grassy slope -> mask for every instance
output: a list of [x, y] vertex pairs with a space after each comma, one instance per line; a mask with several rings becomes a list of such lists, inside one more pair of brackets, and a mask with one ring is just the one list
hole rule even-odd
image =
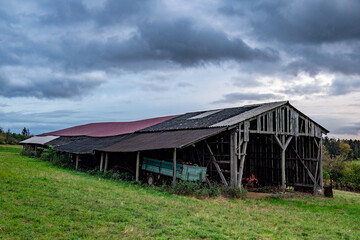
[[250, 199], [245, 201], [220, 199], [210, 200], [201, 200], [171, 195], [129, 184], [99, 179], [89, 175], [55, 167], [48, 163], [18, 155], [19, 149], [0, 146], [0, 239], [42, 239], [55, 238], [64, 239], [75, 238], [96, 239], [108, 239], [128, 238], [132, 239], [149, 238], [180, 238], [213, 238], [217, 239], [234, 238], [258, 239], [311, 238], [321, 239], [338, 238], [360, 239], [360, 194], [336, 191], [334, 199], [328, 199], [321, 197], [295, 197], [283, 200], [277, 199]]

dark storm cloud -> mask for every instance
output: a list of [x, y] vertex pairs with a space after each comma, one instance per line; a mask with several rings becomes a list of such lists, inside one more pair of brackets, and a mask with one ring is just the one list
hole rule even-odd
[[[19, 66], [30, 69], [34, 67], [40, 67], [62, 72], [65, 77], [61, 79], [50, 76], [39, 83], [36, 79], [26, 78], [34, 83], [29, 85], [13, 84], [17, 79], [12, 79], [8, 73], [7, 80], [2, 80], [3, 84], [0, 90], [0, 95], [5, 97], [32, 96], [39, 98], [69, 98], [90, 93], [89, 89], [99, 86], [98, 82], [89, 80], [79, 81], [65, 76], [97, 70], [110, 74], [120, 70], [133, 71], [141, 71], [147, 69], [165, 69], [170, 65], [180, 67], [190, 67], [211, 63], [219, 63], [230, 60], [238, 62], [275, 62], [279, 59], [278, 52], [270, 48], [254, 48], [245, 43], [241, 38], [229, 38], [225, 30], [212, 28], [211, 24], [198, 23], [195, 19], [185, 17], [171, 17], [165, 13], [161, 16], [154, 10], [162, 5], [157, 1], [134, 1], [124, 0], [120, 1], [110, 0], [96, 6], [90, 6], [86, 2], [68, 0], [64, 1], [41, 1], [33, 7], [33, 12], [25, 14], [17, 13], [14, 9], [12, 14], [6, 14], [2, 16], [7, 24], [0, 25], [0, 40], [4, 44], [0, 44], [0, 67]], [[131, 33], [122, 32], [123, 28], [133, 29]]]
[[228, 1], [223, 6], [219, 7], [219, 12], [225, 15], [244, 17], [248, 18], [252, 26], [256, 36], [265, 39], [271, 38], [281, 41], [288, 41], [302, 44], [307, 43], [314, 44], [347, 40], [360, 40], [360, 28], [358, 24], [360, 21], [360, 2], [356, 0], [337, 0], [333, 1], [321, 0], [298, 0], [294, 1], [280, 0], [264, 1]]
[[40, 7], [47, 12], [39, 18], [40, 22], [45, 25], [50, 24], [62, 26], [83, 23], [88, 21], [96, 24], [100, 27], [106, 27], [115, 24], [120, 24], [129, 23], [138, 21], [144, 17], [145, 19], [151, 7], [156, 7], [156, 1], [144, 1], [122, 0], [107, 0], [102, 4], [98, 3], [95, 7], [90, 8], [85, 2], [70, 0], [66, 0], [64, 1], [45, 1]]
[[25, 84], [18, 84], [14, 83], [10, 80], [5, 77], [0, 75], [0, 95], [8, 98], [15, 97], [32, 97], [49, 99], [58, 98], [79, 98], [87, 94], [100, 85], [104, 81], [93, 79], [87, 79], [85, 78], [80, 80], [75, 78], [63, 77], [65, 78], [57, 77], [51, 77], [44, 79], [30, 79], [29, 83]]
[[[117, 74], [122, 71], [130, 71], [137, 72], [152, 69], [166, 70], [170, 67], [177, 68], [199, 67], [231, 61], [237, 63], [236, 67], [247, 73], [255, 73], [259, 76], [274, 76], [287, 81], [287, 74], [296, 75], [304, 71], [313, 76], [320, 72], [332, 73], [356, 76], [360, 75], [360, 27], [356, 24], [360, 22], [360, 1], [344, 0], [331, 2], [323, 0], [289, 1], [282, 0], [266, 1], [220, 1], [210, 13], [203, 9], [195, 12], [200, 16], [193, 16], [180, 13], [173, 15], [177, 3], [166, 4], [161, 1], [106, 0], [102, 3], [70, 0], [62, 1], [42, 0], [32, 4], [27, 13], [16, 11], [16, 1], [11, 9], [0, 6], [0, 69], [8, 78], [0, 89], [0, 96], [11, 97], [24, 95], [42, 98], [69, 98], [90, 93], [89, 88], [96, 88], [101, 84], [93, 79], [81, 81], [68, 76], [79, 75], [92, 71], [102, 71], [106, 74]], [[45, 69], [62, 73], [64, 78], [60, 79], [49, 76], [40, 82], [34, 78], [26, 78], [35, 83], [25, 86], [13, 83], [18, 81], [4, 68], [18, 66], [30, 69], [40, 66]], [[333, 93], [343, 94], [335, 81]], [[205, 22], [202, 17], [212, 15], [213, 22]], [[349, 78], [349, 85], [354, 86], [359, 82], [353, 78]], [[251, 45], [252, 39], [257, 41], [256, 47]], [[228, 28], [231, 24], [235, 25], [234, 29]], [[144, 89], [148, 88], [150, 84], [144, 84]], [[335, 44], [345, 44], [345, 48]], [[344, 95], [350, 91], [343, 90]], [[57, 86], [56, 90], [49, 86]], [[302, 93], [305, 89], [295, 92]], [[240, 29], [243, 33], [237, 34]]]
[[214, 30], [208, 27], [197, 28], [191, 21], [185, 19], [181, 19], [174, 22], [169, 22], [147, 23], [140, 26], [141, 37], [148, 46], [153, 55], [174, 61], [184, 65], [189, 65], [201, 62], [206, 62], [226, 60], [231, 59], [241, 61], [249, 61], [254, 60], [273, 61], [277, 59], [277, 52], [271, 49], [262, 49], [251, 48], [240, 39], [231, 40], [226, 36], [224, 32]]
[[252, 100], [252, 101], [263, 100], [267, 100], [282, 99], [282, 96], [271, 94], [251, 93], [230, 93], [232, 94], [227, 94], [222, 98], [224, 99], [214, 102], [217, 103], [234, 103], [243, 101], [247, 101]]
[[306, 72], [313, 76], [321, 72], [339, 73], [346, 75], [360, 75], [360, 53], [359, 48], [360, 42], [360, 27], [358, 23], [360, 22], [360, 1], [356, 0], [337, 0], [333, 1], [321, 0], [301, 0], [289, 1], [285, 0], [261, 1], [254, 1], [247, 0], [243, 1], [228, 1], [224, 3], [218, 8], [218, 12], [234, 21], [245, 22], [249, 28], [250, 35], [255, 39], [265, 45], [269, 45], [280, 52], [284, 53], [292, 60], [280, 70], [286, 73], [295, 75], [301, 72]]

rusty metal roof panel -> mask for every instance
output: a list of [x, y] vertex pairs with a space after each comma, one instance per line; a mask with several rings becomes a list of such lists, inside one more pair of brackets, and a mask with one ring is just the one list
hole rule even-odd
[[173, 131], [157, 132], [153, 132], [133, 134], [132, 136], [117, 143], [111, 146], [104, 148], [97, 148], [96, 150], [104, 151], [109, 152], [131, 152], [162, 149], [182, 148], [190, 145], [215, 135], [226, 130], [226, 128], [208, 128], [206, 129], [182, 130]]
[[111, 122], [93, 123], [82, 125], [72, 127], [52, 132], [45, 133], [38, 136], [46, 136], [50, 135], [55, 136], [77, 136], [100, 137], [106, 137], [132, 133], [137, 131], [151, 126], [171, 119], [179, 115], [175, 115], [173, 116], [168, 116], [142, 120], [129, 122]]

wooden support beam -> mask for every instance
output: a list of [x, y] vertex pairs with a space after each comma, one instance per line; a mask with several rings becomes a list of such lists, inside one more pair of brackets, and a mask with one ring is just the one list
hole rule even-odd
[[235, 152], [236, 154], [237, 142], [237, 138], [235, 129], [230, 132], [230, 185], [232, 186], [236, 186], [237, 176], [237, 158]]
[[136, 160], [136, 181], [139, 181], [139, 172], [140, 158], [140, 153], [138, 150]]
[[224, 185], [227, 186], [228, 186], [228, 184], [220, 168], [212, 151], [210, 147], [206, 141], [206, 145], [210, 153], [213, 163], [217, 170]]
[[277, 135], [275, 135], [275, 138], [278, 144], [282, 150], [281, 159], [281, 164], [282, 188], [283, 193], [285, 193], [286, 185], [286, 150], [292, 139], [292, 136], [291, 136], [286, 140], [284, 139], [286, 139], [285, 135], [282, 136], [282, 140], [281, 142]]
[[286, 149], [284, 145], [285, 145], [285, 134], [282, 139], [282, 150], [281, 161], [281, 165], [282, 179], [281, 177], [282, 183], [282, 192], [285, 193], [286, 187], [286, 174], [285, 176], [286, 169], [285, 171], [286, 165]]
[[100, 172], [104, 171], [103, 170], [104, 157], [104, 153], [102, 151], [101, 155], [100, 164]]
[[78, 170], [79, 156], [79, 154], [76, 154], [76, 165], [75, 169]]
[[242, 187], [242, 179], [243, 175], [244, 165], [246, 154], [247, 149], [248, 141], [244, 141], [246, 142], [243, 142], [242, 150], [242, 154], [240, 159], [239, 172], [238, 179], [237, 183], [239, 188], [241, 189]]
[[315, 175], [315, 182], [313, 186], [313, 193], [315, 196], [316, 192], [316, 188], [318, 181], [318, 170], [320, 159], [321, 149], [320, 151], [319, 144], [317, 144], [315, 139], [314, 137], [314, 141], [318, 147], [318, 149], [317, 160], [318, 160], [316, 164]]
[[320, 156], [319, 161], [320, 159], [319, 165], [319, 169], [320, 169], [319, 173], [320, 181], [320, 186], [321, 190], [323, 187], [323, 173], [322, 158], [323, 151], [322, 148], [322, 135], [320, 138], [319, 146], [320, 152]]
[[106, 172], [108, 167], [108, 155], [109, 155], [106, 151], [105, 158], [105, 163], [104, 168], [104, 172]]
[[174, 185], [176, 182], [176, 165], [177, 155], [176, 148], [174, 148], [173, 153], [173, 177], [172, 184]]

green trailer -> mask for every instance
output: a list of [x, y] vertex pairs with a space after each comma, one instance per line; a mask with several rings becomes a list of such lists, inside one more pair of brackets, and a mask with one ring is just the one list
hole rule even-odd
[[[206, 182], [206, 167], [202, 167], [182, 164], [176, 163], [176, 178], [183, 180], [190, 181], [199, 181]], [[158, 178], [161, 175], [173, 177], [173, 164], [174, 163], [145, 157], [144, 156], [142, 166], [142, 170], [146, 171], [150, 173], [158, 174]], [[148, 179], [148, 183], [152, 185], [153, 178]], [[151, 176], [152, 174], [148, 175]]]

